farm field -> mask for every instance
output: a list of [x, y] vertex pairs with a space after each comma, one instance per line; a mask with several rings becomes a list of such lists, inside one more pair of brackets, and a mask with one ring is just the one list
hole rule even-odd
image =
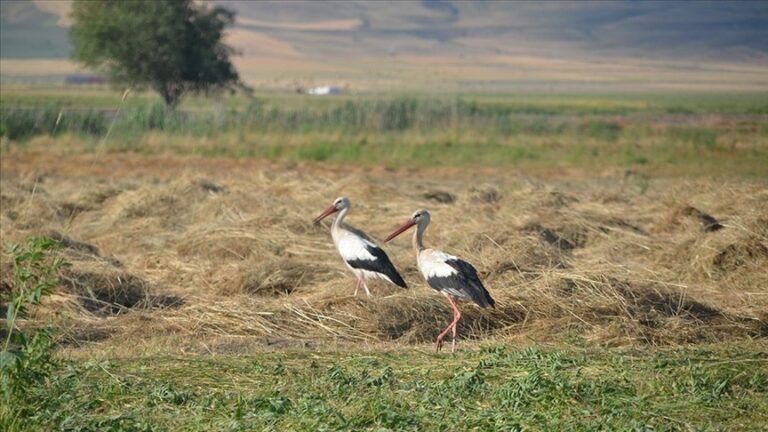
[[[0, 233], [4, 242], [19, 243], [40, 233], [58, 239], [66, 262], [58, 288], [21, 327], [54, 326], [55, 361], [51, 376], [26, 390], [26, 407], [0, 407], [0, 421], [10, 430], [362, 430], [631, 430], [760, 430], [768, 420], [768, 144], [764, 93], [655, 95], [623, 94], [400, 96], [373, 94], [326, 99], [271, 93], [215, 101], [188, 100], [178, 114], [158, 110], [154, 97], [142, 94], [127, 97], [101, 89], [82, 92], [5, 88], [1, 102]], [[425, 242], [472, 261], [498, 304], [492, 311], [464, 305], [456, 353], [433, 354], [433, 339], [451, 316], [450, 306], [421, 281], [408, 238], [399, 238], [384, 246], [411, 289], [372, 283], [373, 298], [352, 295], [355, 283], [333, 248], [327, 222], [314, 227], [311, 220], [342, 193], [353, 200], [348, 221], [381, 240], [415, 210], [426, 206], [434, 215]], [[2, 293], [7, 296], [14, 284], [12, 257], [6, 251], [2, 261]]]

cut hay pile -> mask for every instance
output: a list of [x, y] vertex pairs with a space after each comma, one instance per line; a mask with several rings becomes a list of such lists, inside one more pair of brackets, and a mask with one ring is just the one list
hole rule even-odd
[[[32, 234], [51, 233], [62, 241], [70, 267], [64, 275], [58, 296], [70, 309], [60, 317], [67, 342], [96, 341], [115, 350], [130, 349], [229, 351], [255, 346], [323, 347], [332, 344], [415, 344], [431, 342], [452, 316], [448, 303], [425, 286], [418, 273], [408, 239], [399, 238], [385, 247], [411, 287], [408, 291], [374, 282], [374, 298], [352, 297], [355, 282], [334, 251], [327, 224], [315, 228], [310, 221], [338, 195], [348, 195], [354, 204], [348, 220], [380, 240], [419, 207], [428, 207], [434, 215], [425, 242], [473, 261], [498, 305], [494, 311], [465, 305], [460, 330], [462, 338], [507, 343], [545, 342], [614, 345], [664, 345], [750, 338], [768, 339], [768, 189], [766, 181], [646, 180], [639, 186], [634, 177], [540, 180], [488, 170], [483, 184], [475, 184], [478, 173], [458, 170], [408, 171], [322, 169], [318, 166], [201, 159], [144, 160], [137, 156], [104, 157], [82, 156], [46, 161], [44, 165], [31, 154], [10, 154], [3, 156], [1, 233], [4, 240], [19, 241]], [[2, 288], [9, 288], [5, 258]]]

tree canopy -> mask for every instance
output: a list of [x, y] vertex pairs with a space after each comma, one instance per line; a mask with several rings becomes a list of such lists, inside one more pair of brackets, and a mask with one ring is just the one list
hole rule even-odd
[[230, 61], [234, 50], [222, 42], [224, 29], [234, 23], [234, 12], [224, 8], [196, 4], [191, 0], [143, 0], [121, 1], [99, 0], [75, 0], [73, 4], [71, 38], [74, 46], [73, 58], [82, 64], [108, 74], [113, 82], [125, 84], [134, 87], [148, 87], [160, 93], [168, 106], [175, 106], [184, 94], [190, 92], [204, 92], [242, 87], [238, 73]]

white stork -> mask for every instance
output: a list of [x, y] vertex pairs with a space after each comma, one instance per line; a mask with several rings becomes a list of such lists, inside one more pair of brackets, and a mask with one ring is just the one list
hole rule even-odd
[[339, 212], [331, 227], [331, 234], [336, 247], [343, 260], [357, 278], [357, 283], [354, 294], [356, 296], [361, 284], [365, 289], [367, 295], [372, 296], [366, 283], [366, 279], [383, 279], [402, 288], [407, 288], [407, 285], [386, 254], [370, 237], [363, 232], [343, 222], [343, 220], [351, 208], [350, 200], [346, 197], [339, 197], [324, 212], [314, 219], [315, 224], [319, 223], [322, 219], [334, 213]]
[[469, 298], [481, 307], [495, 307], [495, 302], [480, 280], [476, 270], [470, 263], [441, 251], [425, 248], [423, 244], [423, 235], [430, 221], [431, 214], [426, 210], [422, 209], [417, 211], [399, 228], [387, 237], [385, 241], [386, 243], [413, 226], [417, 226], [413, 239], [413, 245], [417, 255], [417, 266], [430, 287], [444, 295], [448, 300], [453, 310], [453, 321], [438, 336], [436, 342], [436, 350], [439, 352], [443, 344], [443, 339], [450, 329], [452, 332], [452, 353], [455, 349], [455, 341], [457, 333], [457, 325], [461, 317], [461, 313], [456, 302], [457, 298]]

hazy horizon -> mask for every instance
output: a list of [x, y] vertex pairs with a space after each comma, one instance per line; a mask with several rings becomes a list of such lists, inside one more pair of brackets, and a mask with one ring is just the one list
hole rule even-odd
[[[762, 2], [639, 2], [631, 1], [595, 2], [460, 2], [428, 0], [395, 3], [348, 1], [292, 2], [214, 1], [237, 12], [236, 24], [228, 33], [228, 42], [242, 54], [234, 60], [244, 80], [256, 86], [283, 88], [324, 83], [364, 89], [417, 87], [426, 82], [452, 89], [594, 88], [728, 90], [765, 90], [768, 86], [768, 6]], [[1, 75], [4, 81], [55, 80], [81, 69], [68, 60], [70, 45], [67, 36], [69, 1], [8, 1], [0, 6], [2, 29]]]

